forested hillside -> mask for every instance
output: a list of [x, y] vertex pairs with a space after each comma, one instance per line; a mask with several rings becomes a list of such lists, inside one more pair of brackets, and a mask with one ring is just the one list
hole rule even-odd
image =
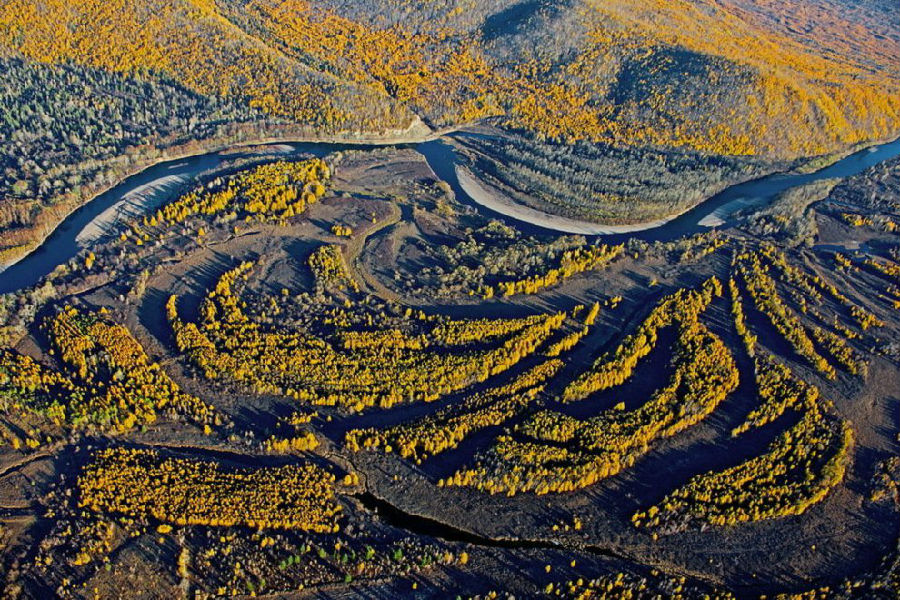
[[77, 66], [52, 66], [10, 58], [0, 60], [0, 162], [3, 168], [0, 184], [0, 230], [4, 231], [0, 252], [14, 250], [30, 240], [34, 233], [53, 225], [68, 211], [90, 197], [105, 184], [113, 182], [164, 149], [221, 136], [241, 125], [247, 125], [261, 120], [257, 111], [227, 98], [199, 95], [172, 81], [137, 77]]
[[[573, 1], [562, 6], [539, 2], [421, 2], [308, 3], [300, 0], [187, 0], [111, 2], [7, 1], [0, 25], [6, 45], [28, 57], [45, 62], [73, 62], [118, 71], [164, 72], [197, 92], [245, 98], [267, 112], [336, 129], [357, 126], [375, 128], [408, 123], [410, 110], [441, 126], [492, 116], [501, 116], [504, 124], [563, 142], [578, 139], [688, 147], [724, 154], [811, 155], [891, 133], [898, 117], [897, 41], [889, 15], [875, 5], [855, 8], [852, 22], [829, 3], [798, 1], [778, 6], [748, 1], [719, 4], [698, 0], [622, 2]], [[821, 34], [812, 25], [827, 18]], [[854, 33], [839, 37], [834, 30]]]
[[[674, 154], [755, 157], [769, 170], [801, 158], [841, 152], [857, 144], [888, 138], [900, 130], [900, 16], [890, 2], [859, 2], [848, 8], [833, 0], [752, 0], [600, 1], [492, 0], [367, 1], [239, 0], [1, 0], [0, 5], [0, 52], [18, 59], [3, 77], [3, 98], [27, 96], [35, 78], [42, 78], [43, 112], [70, 133], [90, 126], [65, 100], [73, 79], [105, 78], [108, 86], [91, 84], [83, 100], [113, 107], [127, 100], [107, 86], [138, 88], [150, 95], [143, 116], [134, 119], [115, 108], [103, 116], [104, 126], [131, 132], [106, 149], [106, 157], [117, 155], [129, 144], [145, 144], [169, 135], [197, 138], [212, 133], [203, 123], [229, 123], [276, 118], [328, 136], [386, 132], [400, 135], [423, 122], [435, 130], [485, 122], [517, 137], [516, 144], [563, 146], [581, 142], [587, 155], [625, 150], [662, 162]], [[20, 243], [27, 243], [39, 213], [54, 203], [56, 184], [78, 170], [82, 181], [100, 182], [75, 164], [99, 157], [93, 150], [68, 151], [54, 158], [66, 171], [48, 181], [37, 176], [33, 167], [5, 159], [1, 227], [26, 227]], [[658, 209], [620, 211], [615, 206], [635, 200], [624, 185], [593, 190], [589, 211], [564, 211], [592, 219], [626, 223], [646, 213], [665, 217]], [[22, 139], [14, 133], [32, 117], [16, 108], [5, 111], [3, 155], [15, 154]], [[702, 189], [711, 189], [735, 174], [729, 170], [712, 173]], [[174, 106], [175, 120], [151, 108], [161, 97]], [[552, 204], [561, 206], [586, 200], [565, 195]], [[77, 136], [88, 144], [99, 129]], [[64, 71], [47, 70], [46, 64], [68, 65]], [[194, 129], [181, 122], [191, 112]], [[663, 197], [653, 201], [671, 207]]]

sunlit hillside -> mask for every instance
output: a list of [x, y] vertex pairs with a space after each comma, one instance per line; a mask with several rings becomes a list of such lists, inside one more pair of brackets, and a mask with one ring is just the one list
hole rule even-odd
[[872, 4], [844, 13], [831, 3], [800, 1], [773, 4], [762, 0], [718, 3], [703, 0], [545, 3], [539, 2], [338, 2], [310, 3], [299, 0], [185, 0], [112, 2], [6, 1], [0, 26], [5, 44], [28, 57], [45, 62], [73, 62], [120, 71], [158, 71], [201, 93], [240, 97], [269, 113], [315, 124], [327, 130], [403, 128], [415, 113], [435, 127], [450, 127], [495, 116], [501, 125], [557, 141], [585, 140], [630, 145], [682, 146], [716, 154], [757, 154], [784, 157], [824, 154], [861, 141], [884, 138], [897, 130], [900, 117], [900, 76], [896, 70], [898, 17]]
[[204, 94], [246, 98], [252, 106], [301, 121], [337, 128], [346, 127], [351, 118], [360, 123], [376, 118], [368, 112], [375, 110], [379, 123], [390, 119], [342, 80], [289, 59], [262, 40], [252, 37], [227, 20], [213, 2], [183, 0], [147, 1], [61, 1], [39, 2], [15, 0], [4, 4], [0, 21], [4, 42], [28, 58], [51, 63], [75, 62], [82, 65], [132, 73], [159, 73], [172, 77], [189, 88]]
[[[0, 0], [0, 57], [16, 61], [3, 81], [0, 136], [16, 143], [3, 145], [0, 217], [0, 262], [9, 262], [26, 253], [69, 212], [109, 184], [164, 156], [188, 154], [245, 141], [294, 138], [411, 142], [473, 126], [488, 127], [509, 160], [474, 150], [471, 159], [479, 176], [495, 171], [494, 182], [506, 195], [543, 210], [605, 224], [629, 224], [676, 215], [728, 184], [889, 138], [900, 132], [900, 14], [886, 2], [857, 3], [846, 9], [834, 0], [755, 0], [523, 1], [421, 0], [416, 2], [323, 0]], [[72, 68], [96, 78], [113, 74], [114, 87], [143, 90], [159, 97], [188, 95], [182, 103], [230, 107], [223, 112], [192, 116], [166, 117], [156, 109], [133, 118], [104, 114], [104, 105], [121, 105], [123, 96], [103, 85], [79, 95], [70, 86]], [[19, 157], [37, 143], [57, 148], [52, 167]], [[25, 104], [40, 118], [19, 118], [12, 107]], [[90, 114], [78, 119], [72, 103], [91, 102]], [[591, 165], [587, 173], [568, 166], [573, 161]], [[111, 136], [97, 141], [96, 123]], [[45, 82], [35, 97], [35, 79]]]

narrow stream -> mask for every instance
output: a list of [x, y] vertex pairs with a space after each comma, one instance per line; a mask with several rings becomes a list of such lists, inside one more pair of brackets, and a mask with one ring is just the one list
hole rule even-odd
[[[251, 156], [247, 154], [226, 154], [215, 152], [156, 164], [125, 180], [69, 215], [35, 251], [0, 273], [0, 293], [7, 293], [33, 286], [54, 269], [74, 257], [83, 247], [78, 238], [94, 219], [129, 196], [145, 188], [151, 190], [152, 197], [145, 207], [147, 211], [153, 210], [179, 192], [180, 186], [154, 188], [155, 183], [176, 178], [186, 181], [231, 159]], [[879, 162], [900, 156], [900, 139], [854, 153], [816, 172], [804, 174], [777, 174], [730, 187], [669, 222], [654, 228], [636, 232], [601, 236], [607, 243], [617, 243], [633, 237], [649, 241], [664, 241], [706, 230], [709, 226], [727, 224], [731, 216], [749, 203], [762, 205], [788, 189], [823, 179], [852, 176]], [[504, 218], [511, 218], [481, 206], [462, 189], [455, 173], [457, 159], [453, 146], [443, 141], [437, 140], [409, 146], [421, 153], [437, 176], [449, 184], [460, 201], [474, 205], [481, 211]], [[331, 152], [353, 149], [369, 149], [375, 146], [326, 143], [302, 143], [278, 142], [271, 146], [290, 145], [293, 149], [282, 157], [306, 154], [322, 156]], [[548, 229], [517, 220], [516, 225], [525, 232], [548, 233]]]
[[385, 523], [401, 530], [450, 542], [466, 543], [475, 546], [511, 549], [544, 549], [583, 552], [603, 557], [629, 561], [634, 560], [629, 557], [601, 547], [592, 545], [568, 545], [549, 540], [517, 539], [497, 539], [484, 536], [454, 527], [434, 519], [409, 513], [386, 501], [375, 496], [369, 492], [353, 495], [365, 508], [379, 516]]
[[562, 546], [549, 541], [495, 539], [460, 529], [434, 519], [409, 513], [401, 509], [385, 500], [378, 498], [369, 492], [363, 492], [353, 496], [368, 510], [376, 514], [387, 524], [402, 530], [421, 535], [437, 538], [445, 541], [465, 543], [480, 546], [519, 549], [544, 548], [560, 549]]

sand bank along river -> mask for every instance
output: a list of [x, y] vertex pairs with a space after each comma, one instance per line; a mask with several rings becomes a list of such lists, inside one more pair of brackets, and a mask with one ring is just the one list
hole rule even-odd
[[[573, 233], [603, 236], [604, 240], [613, 243], [636, 237], [650, 241], [673, 239], [727, 223], [734, 213], [750, 204], [765, 204], [788, 189], [823, 179], [854, 175], [877, 163], [900, 155], [900, 140], [877, 146], [852, 154], [816, 172], [800, 174], [779, 174], [732, 186], [680, 215], [647, 223], [619, 226], [609, 226], [548, 214], [517, 203], [488, 187], [459, 165], [453, 146], [438, 139], [411, 145], [425, 157], [435, 174], [449, 184], [460, 201], [473, 205], [488, 213], [514, 221], [522, 230]], [[221, 165], [225, 160], [253, 155], [292, 156], [307, 154], [319, 156], [352, 148], [365, 149], [375, 145], [361, 145], [280, 141], [266, 145], [263, 150], [214, 152], [157, 164], [126, 180], [90, 201], [67, 217], [37, 249], [0, 273], [0, 293], [8, 293], [34, 285], [59, 265], [68, 261], [89, 245], [116, 231], [123, 222], [151, 211], [168, 201], [194, 177]]]

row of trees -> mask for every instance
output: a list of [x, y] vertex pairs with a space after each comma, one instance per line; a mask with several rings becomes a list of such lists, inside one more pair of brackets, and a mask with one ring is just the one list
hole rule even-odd
[[769, 423], [790, 409], [801, 413], [801, 419], [797, 423], [779, 435], [763, 454], [721, 471], [713, 471], [696, 476], [683, 486], [670, 493], [657, 505], [634, 514], [632, 520], [636, 526], [659, 528], [668, 532], [684, 529], [693, 522], [703, 522], [715, 525], [732, 525], [740, 522], [764, 520], [799, 514], [820, 501], [843, 480], [851, 454], [854, 435], [848, 423], [826, 414], [817, 389], [794, 376], [788, 368], [765, 355], [756, 358], [756, 377], [761, 403], [732, 434], [739, 435], [750, 429]]
[[225, 469], [215, 462], [189, 459], [166, 458], [153, 450], [113, 448], [97, 452], [78, 478], [78, 504], [96, 512], [106, 514], [120, 514], [143, 519], [151, 518], [174, 525], [202, 525], [218, 527], [243, 526], [258, 528], [296, 529], [324, 533], [336, 532], [342, 507], [335, 499], [334, 476], [321, 468], [310, 463], [248, 469]]
[[[762, 454], [725, 469], [700, 474], [669, 494], [659, 504], [633, 514], [634, 525], [664, 532], [680, 531], [696, 523], [726, 525], [801, 514], [820, 501], [843, 480], [851, 456], [854, 435], [849, 423], [832, 415], [830, 403], [822, 399], [818, 388], [800, 378], [761, 347], [746, 318], [743, 299], [736, 278], [729, 281], [735, 327], [754, 363], [754, 373], [759, 403], [731, 433], [735, 437], [778, 420], [788, 411], [799, 413], [800, 420], [781, 433]], [[772, 272], [776, 273], [781, 284], [796, 286], [813, 303], [820, 304], [825, 294], [851, 310], [857, 308], [825, 281], [789, 263], [784, 255], [765, 245], [757, 251], [747, 250], [734, 254], [735, 273], [741, 276], [755, 305], [797, 350], [800, 340], [807, 339], [797, 352], [808, 359], [812, 343], [806, 336], [806, 327], [781, 301]], [[822, 327], [814, 326], [810, 330], [817, 343], [851, 374], [864, 374], [866, 364], [856, 356], [844, 338]], [[824, 375], [834, 377], [834, 370], [829, 366]]]
[[[628, 467], [660, 438], [671, 436], [694, 425], [711, 413], [738, 385], [738, 371], [731, 353], [720, 339], [699, 322], [699, 313], [709, 300], [703, 301], [704, 291], [685, 294], [683, 290], [664, 299], [642, 326], [654, 331], [664, 321], [678, 326], [677, 346], [672, 362], [674, 371], [669, 382], [639, 407], [627, 411], [622, 404], [590, 418], [576, 418], [554, 410], [540, 411], [517, 427], [514, 434], [500, 436], [492, 447], [479, 458], [474, 466], [462, 468], [445, 481], [445, 485], [476, 487], [491, 493], [501, 492], [511, 495], [525, 491], [540, 494], [565, 492], [582, 488], [615, 474]], [[628, 378], [618, 370], [637, 362], [645, 353], [624, 351], [611, 357], [601, 358], [593, 369], [609, 374], [604, 387], [617, 385]], [[627, 340], [620, 348], [646, 348], [644, 344], [630, 344]], [[707, 284], [705, 294], [715, 293], [716, 284]]]
[[587, 577], [579, 577], [563, 581], [547, 583], [543, 589], [545, 595], [570, 600], [641, 600], [653, 598], [672, 600], [687, 600], [691, 598], [702, 598], [706, 600], [735, 600], [734, 594], [717, 588], [710, 588], [695, 581], [689, 581], [685, 576], [669, 576], [654, 570], [651, 576], [640, 576], [630, 573], [617, 572], [591, 578]]
[[[413, 400], [433, 400], [505, 371], [536, 351], [564, 323], [565, 313], [539, 315], [517, 319], [486, 319], [467, 321], [439, 320], [427, 334], [429, 345], [419, 348], [417, 343], [374, 345], [351, 341], [355, 336], [338, 336], [334, 343], [315, 332], [277, 328], [270, 330], [249, 317], [244, 310], [245, 304], [236, 293], [236, 285], [247, 277], [253, 264], [246, 263], [225, 274], [201, 305], [199, 323], [182, 322], [178, 314], [175, 297], [170, 299], [167, 311], [175, 333], [178, 347], [211, 379], [226, 378], [240, 382], [260, 393], [272, 393], [357, 411], [375, 405], [384, 407]], [[483, 342], [496, 339], [491, 347], [468, 346], [476, 341]], [[409, 327], [422, 326], [412, 322]]]
[[[852, 302], [831, 284], [817, 275], [810, 275], [798, 267], [789, 263], [785, 256], [769, 246], [756, 250], [736, 252], [734, 260], [736, 274], [743, 283], [754, 304], [799, 355], [803, 357], [828, 378], [836, 378], [836, 371], [831, 362], [854, 375], [865, 375], [867, 368], [865, 362], [848, 344], [848, 340], [858, 339], [860, 335], [853, 326], [864, 332], [872, 327], [881, 326], [882, 322], [868, 310]], [[799, 308], [800, 313], [815, 318], [820, 324], [807, 326], [796, 312], [789, 307], [779, 291], [779, 285], [787, 290]], [[820, 310], [826, 297], [838, 304], [838, 308], [831, 319], [826, 318]], [[822, 353], [830, 357], [830, 361], [824, 357]]]
[[[26, 355], [7, 349], [0, 349], [0, 393], [3, 400], [2, 408], [8, 418], [26, 423], [36, 418], [41, 425], [25, 441], [33, 447], [39, 430], [51, 426], [65, 430], [93, 428], [111, 432], [122, 432], [153, 423], [162, 415], [185, 419], [206, 427], [222, 421], [211, 406], [182, 390], [157, 364], [151, 361], [137, 341], [125, 327], [111, 323], [100, 314], [67, 307], [48, 317], [43, 326], [62, 365], [62, 371], [50, 368]], [[6, 435], [11, 444], [18, 446], [22, 442], [15, 436]]]
[[[500, 281], [497, 286], [504, 296], [510, 296], [521, 293], [534, 294], [545, 288], [550, 287], [577, 274], [602, 269], [623, 253], [624, 245], [610, 246], [602, 244], [595, 246], [586, 246], [564, 251], [557, 266], [537, 275], [523, 279], [507, 281]], [[489, 286], [488, 290], [493, 296], [493, 288]]]
[[836, 379], [836, 372], [826, 359], [818, 353], [804, 326], [797, 316], [782, 300], [776, 288], [775, 282], [754, 254], [749, 254], [742, 264], [738, 265], [737, 269], [750, 297], [759, 311], [764, 314], [782, 337], [789, 343], [796, 353], [804, 358], [829, 379]]
[[631, 376], [639, 361], [650, 353], [657, 343], [659, 330], [678, 322], [692, 322], [708, 306], [714, 296], [722, 294], [721, 284], [716, 278], [712, 278], [702, 285], [701, 291], [682, 289], [662, 299], [635, 332], [626, 337], [613, 352], [599, 357], [591, 368], [583, 373], [564, 390], [563, 399], [567, 401], [581, 400], [592, 394], [621, 384]]
[[366, 449], [381, 449], [387, 452], [397, 451], [403, 458], [411, 458], [421, 462], [429, 457], [457, 447], [470, 435], [487, 427], [498, 426], [527, 409], [544, 389], [547, 382], [557, 374], [563, 363], [557, 359], [550, 359], [525, 372], [507, 384], [490, 389], [485, 392], [468, 396], [460, 402], [412, 422], [405, 423], [386, 429], [371, 428], [350, 430], [344, 439], [348, 449], [355, 451]]

